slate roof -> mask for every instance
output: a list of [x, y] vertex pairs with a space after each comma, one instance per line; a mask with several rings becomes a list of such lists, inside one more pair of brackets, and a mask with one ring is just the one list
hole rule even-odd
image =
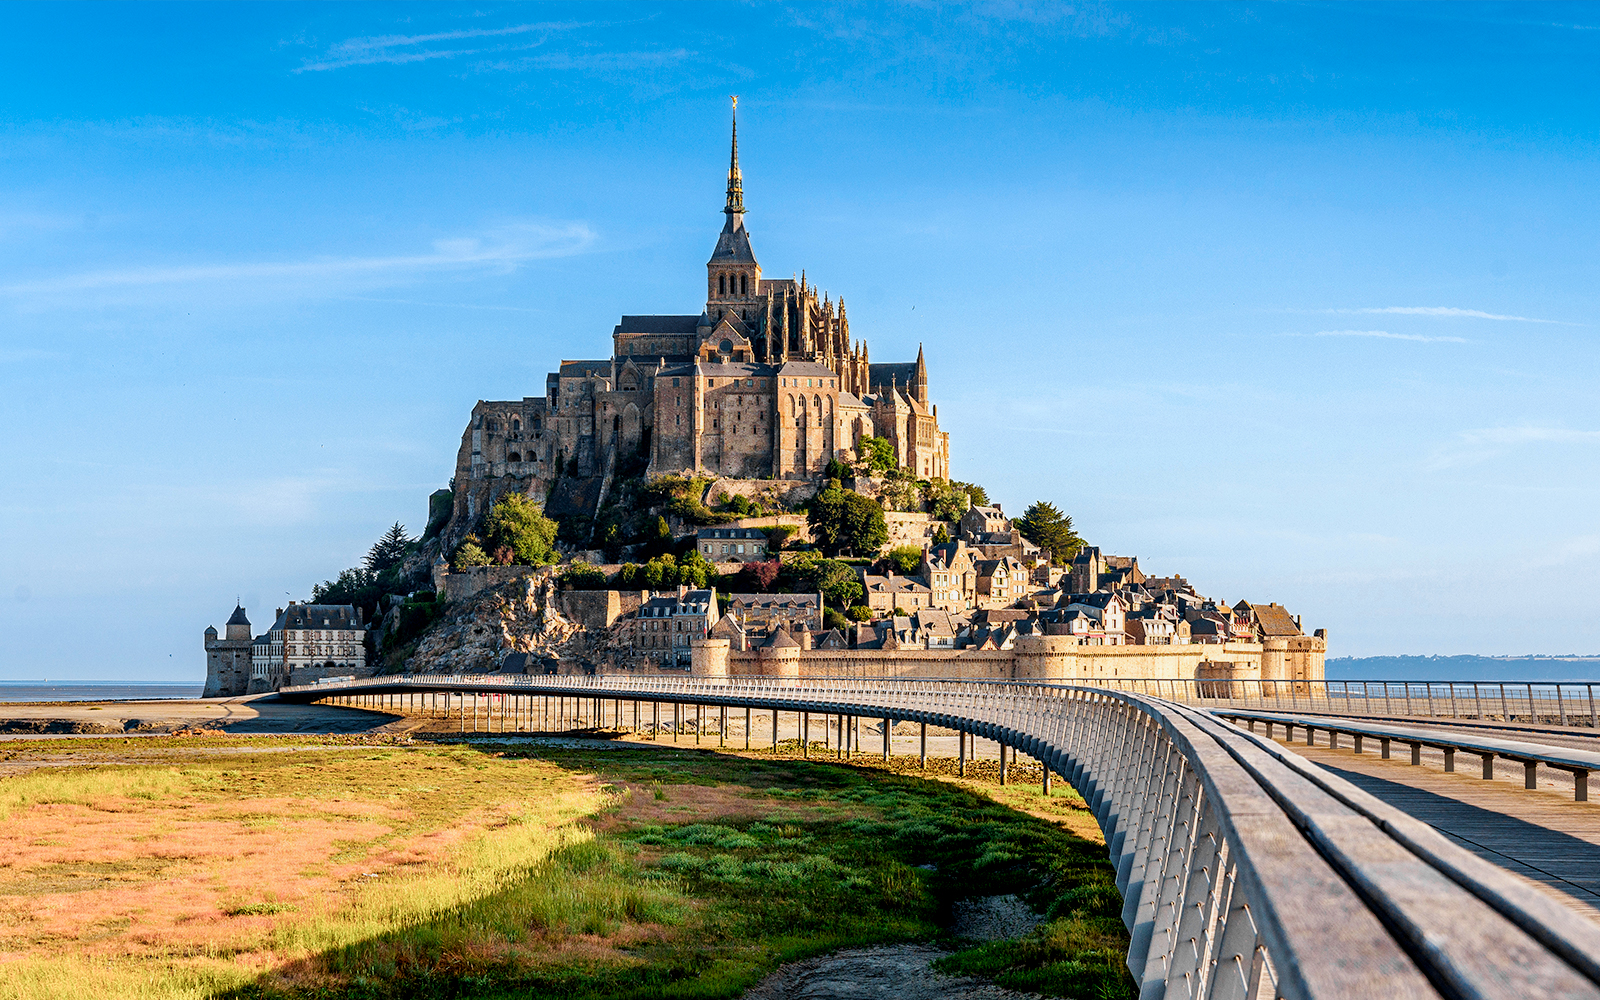
[[765, 540], [769, 537], [766, 532], [760, 529], [748, 528], [702, 527], [697, 531], [697, 539], [704, 540], [713, 540], [724, 539], [728, 540], [755, 539]]
[[612, 364], [610, 359], [602, 360], [564, 360], [560, 363], [559, 376], [566, 378], [575, 378], [588, 377], [591, 373], [595, 376], [609, 377]]
[[352, 605], [327, 605], [293, 604], [284, 610], [272, 628], [276, 630], [288, 629], [301, 630], [343, 630], [364, 629], [365, 625], [361, 622], [356, 608]]
[[902, 388], [914, 385], [916, 378], [916, 362], [901, 363], [869, 364], [869, 387], [874, 392], [887, 392], [893, 383]]
[[875, 593], [931, 593], [931, 589], [913, 577], [897, 576], [892, 577], [864, 574], [862, 579], [865, 590]]
[[756, 593], [732, 593], [728, 596], [730, 610], [760, 609], [765, 610], [807, 610], [819, 608], [821, 602], [820, 593], [776, 593], [772, 594]]
[[711, 263], [755, 263], [756, 259], [750, 241], [748, 232], [744, 227], [741, 217], [730, 215], [724, 229], [720, 234], [711, 259]]
[[787, 630], [781, 627], [774, 631], [763, 644], [763, 648], [799, 648], [799, 643], [791, 637]]
[[838, 374], [826, 365], [818, 362], [802, 361], [789, 361], [782, 364], [778, 371], [779, 375], [787, 377], [812, 377], [837, 378]]
[[701, 317], [697, 315], [644, 315], [636, 316], [624, 315], [614, 329], [614, 333], [690, 334], [695, 334]]
[[757, 363], [735, 362], [722, 363], [712, 362], [703, 362], [695, 364], [695, 373], [705, 377], [732, 378], [755, 377], [772, 377], [776, 371], [774, 366]]
[[235, 610], [226, 623], [228, 625], [242, 625], [249, 626], [250, 624], [244, 608], [240, 604]]

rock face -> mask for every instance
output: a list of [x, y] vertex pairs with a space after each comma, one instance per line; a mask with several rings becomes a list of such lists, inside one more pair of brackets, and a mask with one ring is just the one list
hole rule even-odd
[[605, 632], [591, 633], [561, 612], [560, 594], [551, 575], [525, 577], [472, 596], [424, 635], [407, 668], [410, 672], [451, 673], [496, 671], [510, 653], [529, 653], [535, 657], [561, 661], [561, 672], [577, 672], [591, 662], [610, 637]]

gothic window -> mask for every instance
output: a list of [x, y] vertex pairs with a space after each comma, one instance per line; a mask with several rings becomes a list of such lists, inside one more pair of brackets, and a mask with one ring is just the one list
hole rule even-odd
[[726, 275], [719, 275], [718, 282], [718, 295], [724, 295], [727, 293], [727, 282]]
[[521, 431], [521, 422], [519, 418], [513, 418], [511, 423], [513, 432]]
[[747, 294], [747, 275], [740, 275], [740, 294], [743, 295]]

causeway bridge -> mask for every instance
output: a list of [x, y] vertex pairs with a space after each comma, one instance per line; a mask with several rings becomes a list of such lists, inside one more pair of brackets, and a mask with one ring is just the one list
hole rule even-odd
[[[1600, 997], [1600, 896], [1600, 812], [1587, 801], [1588, 773], [1600, 769], [1600, 731], [1592, 686], [1482, 683], [1158, 681], [797, 680], [765, 677], [663, 678], [620, 676], [397, 675], [284, 688], [283, 699], [443, 715], [474, 734], [553, 731], [589, 725], [661, 731], [664, 715], [675, 733], [685, 713], [716, 709], [725, 739], [728, 712], [745, 714], [744, 739], [767, 717], [774, 743], [785, 719], [807, 743], [814, 723], [843, 751], [859, 748], [859, 719], [882, 721], [882, 753], [889, 755], [895, 724], [918, 725], [925, 755], [928, 727], [957, 732], [961, 761], [979, 739], [997, 745], [1002, 767], [1019, 752], [1042, 763], [1045, 788], [1057, 777], [1081, 793], [1105, 835], [1131, 935], [1128, 964], [1144, 998], [1487, 998]], [[1455, 770], [1462, 756], [1478, 762], [1478, 778]]]

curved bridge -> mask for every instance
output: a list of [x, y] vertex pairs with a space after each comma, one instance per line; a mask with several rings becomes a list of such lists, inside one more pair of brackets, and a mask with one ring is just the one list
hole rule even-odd
[[1159, 698], [1072, 684], [935, 681], [789, 681], [766, 678], [699, 680], [617, 677], [398, 676], [283, 689], [284, 699], [380, 705], [383, 698], [447, 695], [446, 705], [484, 694], [574, 697], [617, 703], [675, 703], [919, 722], [993, 739], [1037, 758], [1081, 792], [1103, 829], [1125, 901], [1123, 917], [1132, 938], [1127, 962], [1145, 998], [1510, 998], [1600, 996], [1600, 924], [1592, 923], [1505, 872], [1456, 846], [1432, 828], [1274, 744], [1195, 708]]

